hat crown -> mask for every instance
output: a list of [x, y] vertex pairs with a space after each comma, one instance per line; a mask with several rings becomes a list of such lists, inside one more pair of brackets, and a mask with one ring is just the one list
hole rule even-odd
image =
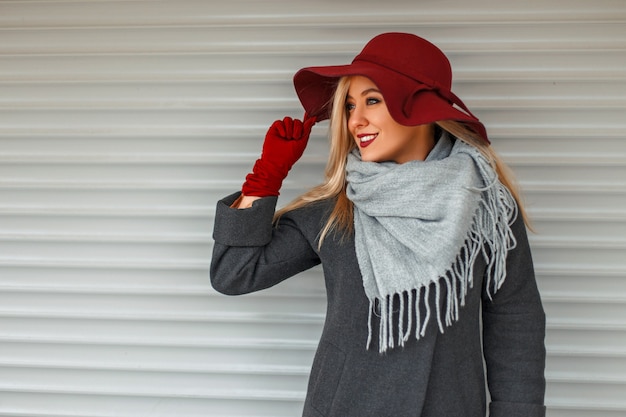
[[340, 77], [355, 76], [366, 76], [375, 83], [383, 96], [390, 114], [395, 121], [406, 126], [413, 126], [431, 123], [442, 120], [455, 120], [466, 124], [489, 143], [485, 128], [479, 120], [451, 90], [452, 82], [452, 71], [449, 60], [437, 46], [418, 36], [408, 33], [391, 32], [381, 34], [371, 39], [349, 65], [339, 65], [303, 68], [294, 75], [294, 85], [299, 98], [307, 114], [316, 117], [318, 121], [331, 118], [332, 102]]
[[366, 61], [399, 73], [421, 83], [447, 90], [451, 90], [452, 76], [451, 65], [443, 52], [433, 44], [422, 38], [412, 34], [391, 32], [380, 34], [369, 41], [358, 56], [352, 62]]

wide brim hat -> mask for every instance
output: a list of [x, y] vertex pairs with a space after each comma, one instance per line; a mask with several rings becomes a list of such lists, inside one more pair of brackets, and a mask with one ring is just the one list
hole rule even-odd
[[305, 67], [296, 73], [293, 80], [296, 92], [307, 114], [315, 117], [320, 121], [330, 118], [333, 96], [340, 78], [346, 76], [364, 76], [372, 80], [380, 90], [390, 114], [395, 121], [406, 126], [413, 126], [427, 124], [443, 120], [454, 120], [464, 123], [489, 143], [485, 127], [479, 120], [451, 90], [452, 78], [452, 70], [448, 59], [440, 49], [428, 41], [415, 35], [406, 33], [383, 33], [371, 39], [349, 65]]

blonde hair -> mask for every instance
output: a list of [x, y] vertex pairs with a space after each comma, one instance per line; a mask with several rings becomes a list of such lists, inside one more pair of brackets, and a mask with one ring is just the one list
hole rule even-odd
[[[330, 146], [329, 157], [325, 171], [325, 178], [324, 182], [314, 187], [298, 197], [277, 212], [274, 218], [276, 222], [283, 214], [321, 200], [336, 198], [335, 205], [319, 235], [319, 244], [320, 248], [326, 236], [333, 231], [340, 231], [344, 237], [353, 231], [353, 204], [346, 196], [346, 168], [347, 156], [356, 146], [347, 126], [347, 115], [345, 109], [345, 102], [350, 84], [350, 76], [340, 78], [332, 101], [329, 135], [330, 139]], [[519, 210], [527, 227], [531, 228], [529, 219], [521, 201], [521, 194], [513, 173], [491, 146], [479, 135], [464, 124], [453, 120], [435, 121], [435, 125], [468, 144], [474, 146], [484, 155], [494, 168], [502, 184], [507, 187], [518, 204]]]

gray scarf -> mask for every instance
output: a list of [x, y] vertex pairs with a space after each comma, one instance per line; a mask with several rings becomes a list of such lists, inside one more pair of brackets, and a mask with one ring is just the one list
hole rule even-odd
[[[404, 346], [413, 331], [417, 339], [424, 335], [431, 316], [431, 309], [428, 302], [430, 291], [435, 291], [435, 316], [441, 332], [459, 318], [459, 303], [462, 307], [468, 290], [473, 286], [473, 263], [481, 253], [487, 261], [487, 286], [489, 295], [499, 289], [505, 279], [507, 251], [515, 247], [516, 242], [510, 226], [517, 216], [517, 206], [509, 191], [499, 180], [491, 165], [477, 149], [444, 133], [425, 161], [413, 161], [402, 164], [391, 163], [362, 162], [356, 150], [347, 157], [347, 196], [354, 204], [354, 216], [356, 252], [366, 294], [370, 301], [368, 349], [372, 339], [372, 313], [380, 315], [379, 351], [383, 352], [395, 345], [394, 334], [398, 345]], [[447, 300], [439, 300], [443, 284], [447, 290]], [[393, 323], [394, 309], [398, 312], [398, 323]], [[425, 318], [420, 317], [420, 305], [426, 310]], [[406, 312], [408, 323], [403, 323]]]

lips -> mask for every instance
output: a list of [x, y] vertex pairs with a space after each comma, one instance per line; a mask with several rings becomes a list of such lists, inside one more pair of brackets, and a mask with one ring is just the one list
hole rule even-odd
[[360, 144], [359, 142], [361, 148], [364, 148], [370, 145], [377, 138], [378, 134], [359, 134], [357, 136], [360, 142]]

